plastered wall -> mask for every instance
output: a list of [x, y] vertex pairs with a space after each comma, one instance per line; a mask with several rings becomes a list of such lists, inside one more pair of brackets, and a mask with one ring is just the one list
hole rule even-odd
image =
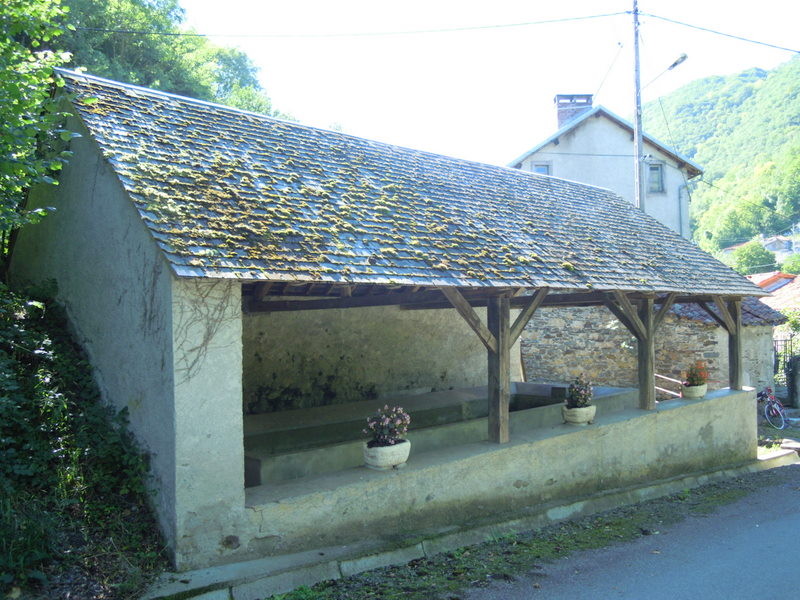
[[584, 428], [561, 425], [514, 436], [509, 445], [470, 445], [437, 455], [411, 454], [405, 469], [373, 475], [370, 471], [336, 489], [307, 490], [294, 496], [254, 505], [249, 510], [253, 528], [259, 531], [265, 548], [277, 553], [380, 537], [388, 539], [494, 519], [521, 517], [605, 491], [652, 483], [675, 476], [701, 473], [756, 460], [756, 415], [753, 391], [720, 391], [711, 393], [706, 399], [694, 402], [672, 401], [652, 411], [631, 410], [605, 414], [599, 410], [595, 425]]
[[36, 187], [29, 199], [29, 207], [52, 206], [57, 209], [40, 223], [22, 229], [13, 252], [10, 274], [14, 284], [55, 280], [58, 286], [57, 299], [65, 306], [72, 328], [90, 357], [103, 398], [117, 409], [128, 408], [131, 428], [143, 449], [150, 454], [153, 486], [160, 491], [152, 497], [167, 540], [175, 540], [176, 524], [174, 497], [175, 479], [175, 456], [173, 399], [171, 297], [172, 278], [167, 264], [109, 166], [100, 156], [87, 131], [74, 118], [68, 126], [83, 135], [72, 142], [73, 158], [61, 174], [59, 187]]
[[[523, 162], [522, 169], [530, 171], [533, 163], [548, 162], [551, 166], [550, 174], [556, 177], [589, 184], [612, 190], [630, 202], [634, 203], [632, 137], [630, 132], [605, 117], [591, 117], [559, 138], [557, 143], [551, 143]], [[664, 192], [647, 192], [645, 198], [646, 212], [673, 230], [688, 238], [690, 234], [689, 226], [688, 197], [685, 192], [685, 179], [674, 160], [659, 152], [655, 146], [645, 143], [644, 151], [648, 156], [647, 160], [663, 164]], [[648, 169], [646, 161], [644, 169], [646, 182]]]
[[[428, 392], [458, 387], [486, 385], [487, 353], [477, 336], [453, 309], [425, 310], [401, 310], [395, 306], [346, 309], [244, 314], [243, 321], [244, 412], [260, 412], [325, 405], [387, 397], [397, 394]], [[512, 349], [512, 379], [519, 380], [521, 375], [519, 345]], [[485, 308], [477, 311], [485, 321]]]

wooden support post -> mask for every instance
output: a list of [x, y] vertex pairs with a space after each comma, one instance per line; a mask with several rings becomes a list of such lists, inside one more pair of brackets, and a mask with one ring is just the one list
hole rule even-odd
[[733, 298], [726, 301], [720, 296], [713, 296], [712, 298], [719, 314], [715, 313], [708, 305], [698, 302], [698, 304], [728, 332], [729, 372], [729, 386], [733, 391], [742, 389], [744, 379], [743, 368], [742, 345], [741, 298]]
[[727, 301], [727, 309], [732, 321], [732, 328], [729, 332], [729, 342], [728, 346], [729, 354], [729, 385], [731, 390], [741, 390], [744, 382], [743, 366], [742, 345], [741, 304], [741, 300], [736, 299]]
[[510, 440], [509, 429], [510, 371], [510, 305], [509, 298], [505, 296], [489, 298], [487, 309], [487, 320], [488, 328], [496, 342], [496, 349], [488, 348], [488, 384], [489, 400], [488, 431], [490, 441], [497, 443], [506, 443]]
[[623, 324], [637, 340], [637, 355], [639, 394], [639, 405], [642, 410], [653, 410], [655, 406], [655, 374], [654, 370], [655, 356], [654, 348], [655, 334], [657, 327], [662, 321], [666, 312], [665, 305], [674, 303], [675, 295], [670, 295], [665, 301], [658, 315], [653, 314], [654, 297], [646, 297], [638, 301], [638, 308], [634, 308], [628, 297], [622, 292], [616, 291], [606, 297], [605, 304], [609, 309]]
[[647, 298], [639, 302], [638, 317], [642, 325], [642, 336], [637, 339], [639, 398], [640, 408], [644, 410], [655, 410], [655, 378], [654, 367], [655, 359], [654, 346], [655, 334], [653, 304], [653, 298]]

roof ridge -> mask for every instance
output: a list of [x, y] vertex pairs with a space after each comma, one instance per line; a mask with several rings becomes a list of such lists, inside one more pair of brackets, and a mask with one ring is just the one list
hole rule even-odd
[[[62, 68], [56, 66], [55, 71], [64, 76], [97, 82], [113, 88], [131, 89], [149, 96], [160, 96], [190, 103], [222, 110], [297, 127], [326, 133], [381, 146], [387, 148], [395, 148], [449, 160], [501, 169], [508, 172], [520, 173], [520, 169], [514, 169], [506, 165], [501, 165], [463, 158], [412, 147], [387, 142], [319, 126], [306, 124], [301, 122], [263, 114], [215, 102], [204, 100], [129, 83], [118, 81], [95, 75]], [[572, 182], [580, 185], [604, 189], [597, 186], [580, 182]], [[541, 176], [537, 174], [525, 173], [529, 175]]]

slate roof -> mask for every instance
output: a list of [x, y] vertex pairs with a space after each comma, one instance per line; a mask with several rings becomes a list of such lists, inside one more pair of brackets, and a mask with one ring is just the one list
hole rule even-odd
[[105, 157], [109, 161], [177, 275], [267, 281], [316, 281], [424, 285], [549, 287], [567, 289], [666, 291], [703, 294], [764, 295], [759, 288], [611, 192], [586, 185], [390, 145], [68, 71], [61, 71], [77, 111]]
[[[518, 168], [520, 164], [531, 155], [541, 150], [549, 144], [555, 141], [590, 118], [596, 116], [604, 116], [623, 128], [633, 133], [633, 124], [601, 105], [597, 105], [567, 122], [556, 132], [508, 164], [510, 166]], [[703, 170], [698, 164], [677, 153], [664, 143], [643, 132], [642, 136], [644, 142], [655, 147], [664, 154], [670, 157], [678, 163], [685, 165], [687, 175], [690, 179], [702, 174]]]
[[[742, 300], [742, 325], [747, 326], [773, 326], [781, 324], [787, 320], [785, 316], [767, 304], [772, 298], [760, 298], [747, 297]], [[696, 304], [676, 304], [670, 309], [673, 313], [681, 317], [709, 324], [716, 324], [712, 317]], [[709, 305], [716, 314], [719, 314], [715, 306]]]

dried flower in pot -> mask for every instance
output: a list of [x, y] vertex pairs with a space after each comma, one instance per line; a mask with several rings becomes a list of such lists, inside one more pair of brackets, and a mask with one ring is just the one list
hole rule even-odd
[[593, 422], [596, 412], [596, 406], [592, 404], [593, 390], [591, 383], [582, 373], [569, 386], [565, 400], [565, 404], [562, 408], [562, 416], [565, 423], [577, 425], [585, 425]]
[[705, 361], [698, 360], [683, 374], [682, 381], [682, 398], [694, 399], [701, 398], [706, 394], [707, 390], [708, 370]]
[[372, 435], [372, 439], [364, 443], [363, 449], [365, 463], [368, 467], [379, 470], [385, 470], [403, 465], [407, 461], [410, 451], [411, 443], [405, 438], [411, 419], [409, 414], [400, 407], [390, 407], [386, 405], [373, 415], [367, 418], [367, 428], [363, 429], [364, 433]]

